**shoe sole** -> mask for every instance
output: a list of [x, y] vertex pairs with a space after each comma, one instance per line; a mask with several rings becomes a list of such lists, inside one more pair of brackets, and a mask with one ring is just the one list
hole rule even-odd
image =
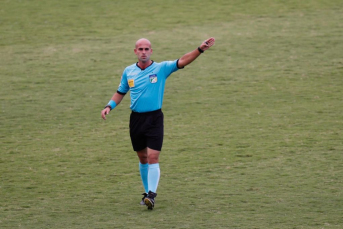
[[154, 204], [147, 198], [144, 199], [145, 205], [147, 205], [147, 206], [149, 210], [153, 210], [154, 206]]

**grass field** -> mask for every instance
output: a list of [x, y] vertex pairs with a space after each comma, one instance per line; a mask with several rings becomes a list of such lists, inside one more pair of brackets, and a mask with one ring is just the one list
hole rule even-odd
[[[0, 228], [298, 228], [343, 228], [343, 15], [343, 2], [339, 0], [274, 1], [270, 0], [252, 1], [225, 0], [199, 1], [192, 0], [148, 1], [76, 0], [72, 1], [4, 0], [0, 2], [0, 97], [1, 105], [0, 130]], [[212, 36], [216, 38], [216, 44], [190, 65], [172, 75], [167, 81], [163, 109], [165, 116], [165, 140], [160, 160], [161, 177], [155, 210], [149, 211], [139, 204], [143, 190], [138, 169], [138, 158], [132, 150], [128, 132], [129, 96], [103, 121], [99, 114], [117, 88], [123, 69], [136, 61], [133, 51], [135, 41], [143, 36], [152, 41], [154, 52], [151, 58], [156, 61], [173, 60], [194, 49], [205, 39]]]

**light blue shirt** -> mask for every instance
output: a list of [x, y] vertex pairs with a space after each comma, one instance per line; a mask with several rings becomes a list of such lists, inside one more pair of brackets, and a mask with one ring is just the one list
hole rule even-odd
[[141, 113], [146, 112], [157, 110], [162, 108], [163, 99], [166, 80], [172, 73], [178, 70], [177, 64], [178, 60], [172, 61], [166, 61], [159, 63], [153, 62], [150, 66], [143, 70], [139, 67], [138, 67], [136, 63], [125, 68], [124, 73], [123, 71], [121, 82], [118, 88], [118, 92], [122, 94], [126, 94], [130, 89], [131, 103], [130, 108], [132, 111]]

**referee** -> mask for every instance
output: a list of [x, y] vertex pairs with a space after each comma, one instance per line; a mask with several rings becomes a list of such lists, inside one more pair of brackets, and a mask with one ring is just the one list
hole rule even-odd
[[158, 63], [150, 59], [150, 57], [153, 51], [149, 40], [143, 38], [136, 41], [134, 52], [138, 59], [138, 62], [125, 68], [117, 91], [112, 97], [101, 113], [102, 118], [106, 121], [106, 115], [120, 103], [128, 91], [130, 91], [131, 101], [130, 109], [132, 110], [130, 118], [130, 134], [133, 150], [136, 151], [139, 158], [139, 169], [145, 192], [143, 196], [141, 204], [147, 206], [151, 211], [154, 207], [156, 194], [160, 176], [159, 157], [162, 147], [164, 131], [163, 121], [164, 117], [161, 110], [162, 106], [166, 79], [174, 72], [185, 67], [196, 59], [199, 55], [216, 43], [214, 38], [210, 38], [204, 41], [199, 47], [184, 55], [179, 59], [172, 61], [165, 61]]

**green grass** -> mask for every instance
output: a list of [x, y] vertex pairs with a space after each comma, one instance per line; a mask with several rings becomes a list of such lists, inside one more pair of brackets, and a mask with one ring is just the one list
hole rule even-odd
[[[1, 105], [0, 130], [0, 228], [326, 228], [342, 228], [343, 196], [343, 102], [342, 97], [343, 79], [343, 5], [341, 1], [270, 1], [115, 1], [7, 1], [0, 2], [0, 99]], [[160, 160], [161, 176], [156, 207], [152, 212], [138, 205], [143, 191], [139, 175], [137, 157], [132, 150], [128, 132], [129, 96], [103, 122], [99, 113], [117, 88], [123, 68], [136, 61], [133, 51], [135, 41], [144, 36], [152, 41], [154, 51], [152, 59], [156, 61], [173, 60], [194, 49], [205, 39], [211, 36], [216, 37], [216, 44], [192, 64], [172, 75], [167, 82], [163, 108], [165, 116], [165, 140]]]

